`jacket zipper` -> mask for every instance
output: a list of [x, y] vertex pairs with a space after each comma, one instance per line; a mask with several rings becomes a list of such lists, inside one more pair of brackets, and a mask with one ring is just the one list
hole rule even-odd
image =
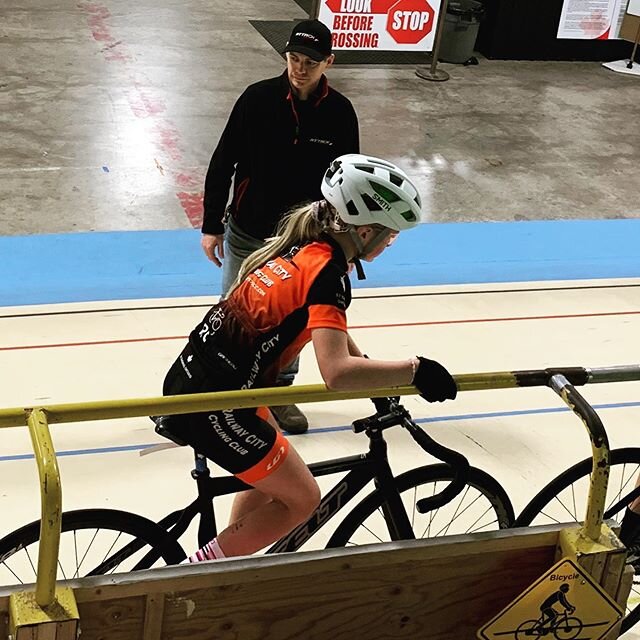
[[299, 117], [297, 111], [296, 111], [292, 93], [290, 89], [287, 98], [290, 102], [292, 112], [294, 116], [295, 122], [295, 129], [294, 144], [298, 144], [300, 131], [300, 126]]
[[239, 206], [248, 186], [250, 178], [248, 177], [241, 181], [236, 190], [235, 195], [235, 206], [236, 212], [239, 208]]

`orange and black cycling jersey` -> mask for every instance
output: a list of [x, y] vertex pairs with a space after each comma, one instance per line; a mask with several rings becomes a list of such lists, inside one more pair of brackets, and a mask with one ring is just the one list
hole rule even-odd
[[293, 249], [286, 255], [272, 259], [249, 275], [228, 297], [212, 307], [203, 319], [190, 334], [189, 341], [194, 351], [210, 373], [213, 386], [219, 390], [272, 386], [280, 370], [292, 361], [311, 338], [311, 330], [318, 328], [329, 328], [346, 331], [346, 311], [351, 301], [351, 290], [346, 259], [340, 246], [328, 236], [324, 236], [321, 240]]

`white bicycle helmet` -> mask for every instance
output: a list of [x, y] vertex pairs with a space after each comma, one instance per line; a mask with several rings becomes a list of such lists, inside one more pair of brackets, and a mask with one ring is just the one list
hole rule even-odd
[[323, 197], [335, 208], [343, 222], [356, 226], [376, 224], [395, 231], [400, 231], [411, 228], [419, 223], [421, 214], [421, 200], [416, 188], [407, 175], [396, 166], [386, 161], [375, 157], [359, 154], [347, 154], [337, 158], [332, 162], [323, 179], [321, 187]]

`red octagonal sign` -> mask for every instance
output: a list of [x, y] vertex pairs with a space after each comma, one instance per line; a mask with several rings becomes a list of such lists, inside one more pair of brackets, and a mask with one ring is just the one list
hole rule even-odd
[[400, 44], [417, 44], [432, 31], [434, 22], [434, 11], [427, 0], [400, 0], [389, 9], [386, 28], [388, 32], [395, 41]]

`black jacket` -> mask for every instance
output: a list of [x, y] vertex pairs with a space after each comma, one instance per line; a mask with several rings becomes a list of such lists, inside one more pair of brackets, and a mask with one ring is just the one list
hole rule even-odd
[[321, 198], [320, 184], [323, 174], [332, 160], [340, 155], [359, 152], [359, 137], [357, 116], [350, 101], [340, 93], [329, 87], [324, 75], [316, 91], [305, 101], [298, 100], [292, 93], [286, 71], [283, 75], [250, 85], [237, 100], [210, 163], [205, 182], [202, 233], [219, 234], [225, 232], [222, 221], [229, 194], [231, 179], [235, 172], [231, 212], [237, 225], [246, 233], [256, 238], [262, 239], [271, 236], [283, 213], [299, 203]]

